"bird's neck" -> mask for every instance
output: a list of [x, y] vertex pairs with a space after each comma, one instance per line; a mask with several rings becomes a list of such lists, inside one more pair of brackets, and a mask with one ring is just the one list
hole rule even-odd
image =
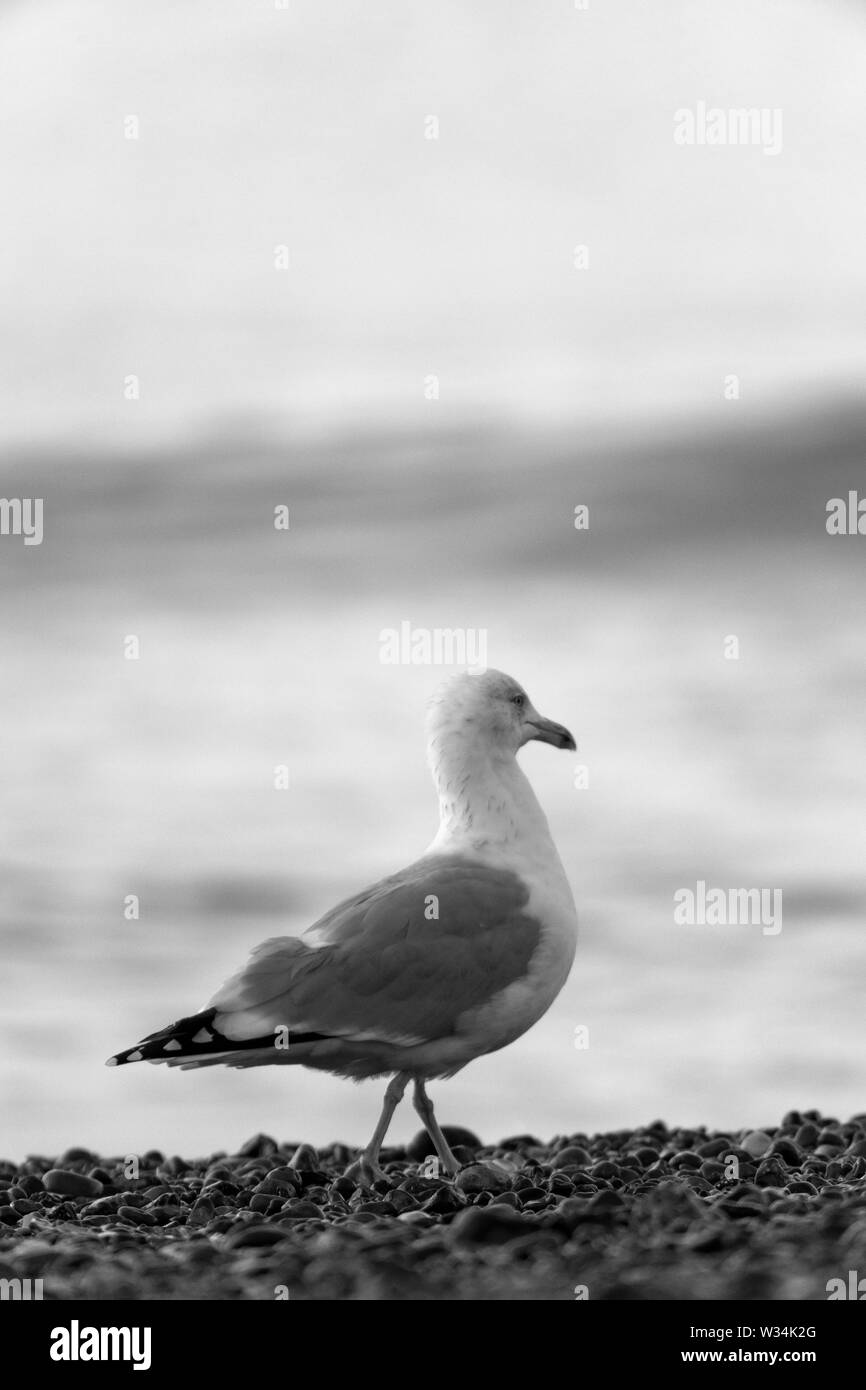
[[458, 744], [451, 747], [430, 747], [430, 764], [439, 799], [440, 826], [430, 850], [439, 852], [457, 849], [537, 859], [556, 855], [546, 818], [526, 777], [513, 756], [496, 756], [485, 750]]

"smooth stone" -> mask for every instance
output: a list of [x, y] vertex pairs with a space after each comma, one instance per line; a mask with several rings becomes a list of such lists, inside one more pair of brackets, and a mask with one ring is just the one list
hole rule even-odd
[[190, 1165], [183, 1159], [179, 1156], [175, 1155], [165, 1161], [160, 1167], [160, 1174], [165, 1173], [172, 1177], [181, 1176], [190, 1171]]
[[528, 1233], [527, 1218], [501, 1204], [492, 1204], [485, 1207], [473, 1206], [458, 1214], [450, 1226], [449, 1231], [457, 1245], [501, 1245], [506, 1244]]
[[787, 1171], [784, 1165], [779, 1159], [767, 1158], [758, 1166], [754, 1179], [757, 1186], [762, 1187], [772, 1187], [784, 1185], [787, 1175]]
[[245, 1142], [238, 1151], [238, 1155], [244, 1157], [265, 1157], [278, 1151], [277, 1142], [270, 1136], [260, 1133]]
[[81, 1147], [71, 1147], [64, 1152], [62, 1156], [58, 1159], [58, 1168], [62, 1168], [62, 1164], [73, 1163], [88, 1163], [93, 1164], [97, 1156], [90, 1151]]
[[34, 1175], [25, 1175], [16, 1181], [16, 1186], [20, 1188], [24, 1193], [28, 1197], [45, 1190], [42, 1179]]
[[767, 1154], [767, 1158], [781, 1158], [789, 1167], [798, 1167], [802, 1161], [803, 1156], [796, 1144], [789, 1139], [776, 1139]]
[[832, 1146], [843, 1150], [845, 1146], [845, 1140], [836, 1131], [829, 1129], [824, 1129], [818, 1134], [817, 1143], [820, 1146]]
[[461, 1192], [443, 1185], [423, 1203], [423, 1210], [431, 1214], [442, 1215], [448, 1215], [463, 1208], [466, 1204], [466, 1199]]
[[216, 1182], [226, 1181], [233, 1182], [235, 1178], [234, 1172], [224, 1165], [215, 1165], [205, 1171], [203, 1178], [203, 1184], [206, 1186]]
[[521, 1201], [524, 1205], [528, 1203], [544, 1199], [548, 1196], [546, 1189], [535, 1186], [520, 1188], [519, 1195]]
[[297, 1170], [286, 1165], [271, 1169], [265, 1176], [264, 1182], [271, 1183], [288, 1190], [298, 1190], [300, 1182]]
[[582, 1167], [589, 1166], [592, 1162], [591, 1156], [586, 1149], [577, 1145], [569, 1145], [557, 1152], [553, 1157], [553, 1164], [555, 1168], [564, 1168], [569, 1166]]
[[772, 1137], [762, 1131], [750, 1131], [741, 1142], [741, 1146], [747, 1154], [754, 1158], [763, 1157], [771, 1147], [773, 1142]]
[[[311, 1187], [317, 1187], [326, 1186], [329, 1180], [329, 1175], [324, 1171], [319, 1168], [299, 1170], [298, 1175], [301, 1189], [304, 1190]], [[373, 1184], [377, 1190], [381, 1190], [381, 1184], [378, 1180]], [[391, 1186], [387, 1182], [386, 1187]]]
[[103, 1196], [81, 1209], [81, 1216], [111, 1216], [115, 1214], [119, 1206], [124, 1204], [125, 1198], [119, 1195]]
[[521, 1134], [508, 1137], [500, 1141], [497, 1147], [508, 1151], [521, 1150], [529, 1148], [539, 1148], [543, 1147], [540, 1140], [536, 1137], [528, 1134]]
[[134, 1207], [125, 1205], [118, 1208], [116, 1213], [119, 1220], [126, 1220], [136, 1225], [151, 1226], [157, 1224], [156, 1219], [150, 1212]]
[[44, 1175], [43, 1182], [46, 1191], [71, 1196], [97, 1196], [103, 1192], [103, 1185], [99, 1180], [61, 1169], [51, 1169]]
[[467, 1193], [487, 1192], [496, 1194], [508, 1191], [511, 1186], [511, 1175], [494, 1164], [479, 1162], [462, 1169], [455, 1179], [455, 1186], [461, 1191]]
[[634, 1150], [634, 1156], [645, 1169], [660, 1160], [660, 1154], [658, 1150], [650, 1146], [642, 1145]]
[[548, 1189], [554, 1196], [567, 1196], [572, 1194], [574, 1189], [574, 1184], [566, 1174], [561, 1172], [555, 1172], [548, 1181]]
[[290, 1161], [289, 1167], [297, 1173], [301, 1171], [318, 1172], [320, 1163], [317, 1151], [310, 1144], [302, 1143], [296, 1149]]
[[225, 1246], [232, 1248], [249, 1248], [273, 1246], [287, 1239], [288, 1231], [286, 1227], [262, 1224], [248, 1224], [240, 1228], [235, 1227], [224, 1235]]
[[694, 1170], [700, 1169], [702, 1160], [698, 1153], [690, 1150], [683, 1150], [674, 1155], [670, 1162], [671, 1167], [676, 1170], [684, 1168]]
[[199, 1198], [195, 1202], [189, 1215], [188, 1224], [193, 1225], [204, 1225], [215, 1216], [215, 1210], [212, 1203], [209, 1198]]
[[707, 1141], [699, 1146], [697, 1150], [698, 1155], [705, 1159], [715, 1159], [731, 1150], [733, 1143], [732, 1139], [728, 1136], [722, 1136]]
[[295, 1218], [321, 1217], [321, 1208], [311, 1201], [304, 1199], [291, 1199], [282, 1205], [281, 1209], [285, 1215]]
[[624, 1209], [626, 1204], [620, 1194], [612, 1190], [603, 1190], [594, 1195], [589, 1201], [588, 1210], [592, 1212], [603, 1211], [619, 1211]]
[[[480, 1139], [472, 1132], [462, 1127], [445, 1125], [441, 1129], [450, 1148], [463, 1147], [475, 1153], [482, 1145]], [[406, 1148], [407, 1159], [416, 1163], [422, 1163], [427, 1157], [435, 1156], [435, 1148], [426, 1130], [421, 1130], [412, 1140]]]
[[391, 1191], [388, 1199], [398, 1213], [421, 1209], [417, 1199], [403, 1189], [395, 1189]]
[[726, 1198], [718, 1204], [720, 1209], [724, 1210], [727, 1214], [735, 1219], [765, 1218], [767, 1214], [764, 1207], [755, 1203], [747, 1201], [736, 1202]]
[[607, 1179], [619, 1176], [620, 1170], [619, 1165], [609, 1160], [602, 1160], [594, 1165], [590, 1170], [590, 1176], [594, 1178], [602, 1178]]
[[251, 1198], [249, 1204], [249, 1210], [266, 1215], [281, 1208], [283, 1204], [283, 1196], [264, 1194], [258, 1193]]

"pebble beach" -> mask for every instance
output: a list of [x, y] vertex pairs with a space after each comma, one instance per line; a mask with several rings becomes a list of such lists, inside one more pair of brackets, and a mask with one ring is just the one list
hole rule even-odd
[[275, 1300], [584, 1300], [826, 1300], [829, 1281], [866, 1268], [866, 1113], [841, 1122], [812, 1111], [788, 1113], [777, 1127], [737, 1132], [671, 1128], [659, 1121], [635, 1130], [558, 1136], [547, 1143], [523, 1134], [485, 1145], [467, 1129], [444, 1127], [462, 1167], [454, 1180], [437, 1175], [426, 1133], [405, 1147], [382, 1150], [385, 1178], [365, 1187], [341, 1174], [358, 1152], [338, 1143], [319, 1149], [258, 1134], [234, 1152], [189, 1160], [159, 1152], [105, 1157], [76, 1146], [59, 1155], [0, 1161], [0, 1279], [40, 1280], [43, 1300]]

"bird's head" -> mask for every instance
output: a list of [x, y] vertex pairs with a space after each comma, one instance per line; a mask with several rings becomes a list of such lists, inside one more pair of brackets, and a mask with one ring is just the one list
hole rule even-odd
[[556, 748], [575, 751], [576, 744], [570, 732], [564, 726], [541, 715], [517, 681], [502, 672], [489, 669], [479, 674], [462, 673], [450, 679], [436, 692], [429, 705], [427, 723], [428, 743], [431, 753], [449, 743], [467, 739], [494, 758], [513, 758], [522, 746], [531, 741], [547, 742]]

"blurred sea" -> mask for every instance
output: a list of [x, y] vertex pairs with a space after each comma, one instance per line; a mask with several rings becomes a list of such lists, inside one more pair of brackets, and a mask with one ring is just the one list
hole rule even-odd
[[[863, 929], [864, 539], [827, 536], [825, 502], [862, 481], [866, 415], [847, 401], [829, 401], [798, 414], [759, 419], [738, 407], [698, 426], [587, 435], [463, 426], [285, 442], [238, 420], [186, 447], [107, 453], [18, 449], [0, 472], [1, 495], [45, 498], [45, 544], [36, 548], [7, 537], [0, 546], [1, 734], [0, 883], [5, 948], [0, 1023], [3, 1152], [54, 1151], [76, 1141], [119, 1153], [154, 1146], [187, 1153], [232, 1147], [259, 1129], [285, 1139], [362, 1141], [371, 1129], [381, 1090], [297, 1070], [187, 1073], [102, 1067], [109, 1053], [202, 1004], [259, 939], [302, 929], [343, 895], [410, 860], [433, 837], [436, 807], [423, 759], [423, 703], [445, 671], [379, 664], [379, 632], [397, 626], [486, 628], [489, 662], [520, 678], [541, 710], [573, 728], [578, 756], [532, 746], [521, 755], [549, 818], [577, 898], [582, 934], [573, 978], [549, 1015], [526, 1038], [434, 1089], [442, 1121], [468, 1124], [488, 1140], [512, 1132], [555, 1133], [653, 1120], [736, 1125], [773, 1122], [790, 1106], [845, 1113], [866, 1109], [862, 1066], [866, 935]], [[784, 930], [674, 926], [673, 892], [696, 883], [784, 890]], [[397, 1138], [419, 1127], [408, 1105], [394, 1123]], [[273, 507], [290, 505], [291, 531], [273, 529]], [[124, 920], [124, 895], [140, 895], [140, 921]], [[573, 529], [574, 506], [590, 505], [590, 530]], [[122, 658], [126, 634], [140, 638], [140, 660]], [[274, 790], [274, 766], [289, 765], [290, 789]], [[740, 660], [723, 659], [726, 635], [739, 636]], [[575, 764], [589, 767], [589, 788], [574, 787]], [[577, 1026], [589, 1028], [589, 1049], [574, 1048]]]

